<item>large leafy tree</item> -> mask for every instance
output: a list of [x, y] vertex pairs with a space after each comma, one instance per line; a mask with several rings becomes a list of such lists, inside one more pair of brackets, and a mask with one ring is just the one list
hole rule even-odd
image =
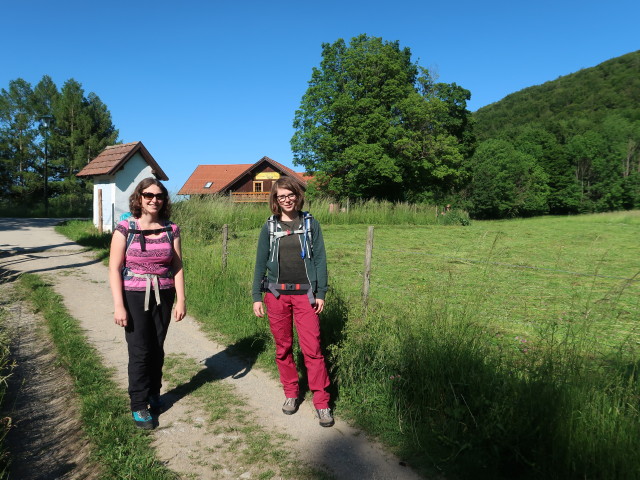
[[470, 132], [470, 114], [465, 107], [471, 93], [455, 84], [436, 83], [427, 70], [412, 62], [410, 48], [400, 48], [399, 42], [388, 42], [364, 34], [352, 39], [348, 46], [342, 38], [332, 44], [323, 44], [321, 67], [313, 69], [309, 86], [294, 117], [295, 133], [291, 141], [295, 164], [303, 166], [316, 177], [317, 189], [337, 197], [384, 198], [398, 200], [428, 200], [445, 196], [464, 183], [466, 176], [464, 162], [473, 149], [473, 138]]
[[471, 214], [477, 218], [500, 218], [514, 216], [527, 216], [547, 213], [549, 189], [548, 184], [548, 176], [532, 155], [516, 150], [511, 143], [503, 140], [488, 140], [480, 144], [473, 158], [473, 175], [470, 187]]
[[556, 136], [538, 125], [532, 124], [519, 129], [513, 136], [513, 144], [516, 149], [522, 152], [533, 156], [548, 176], [548, 184], [550, 191], [548, 199], [550, 213], [560, 213], [564, 214], [580, 210], [582, 199], [578, 182], [571, 166], [571, 160], [565, 148], [558, 141]]

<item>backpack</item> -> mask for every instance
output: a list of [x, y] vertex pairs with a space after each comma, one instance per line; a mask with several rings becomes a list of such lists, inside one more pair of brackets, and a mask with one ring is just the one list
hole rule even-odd
[[267, 219], [270, 243], [269, 256], [273, 256], [274, 247], [276, 239], [293, 234], [302, 234], [303, 238], [301, 254], [302, 260], [308, 255], [311, 259], [313, 246], [312, 241], [312, 234], [311, 221], [314, 217], [308, 212], [302, 212], [303, 218], [302, 224], [303, 228], [302, 230], [284, 231], [276, 231], [277, 221], [276, 215], [272, 215]]
[[127, 238], [125, 252], [125, 263], [122, 268], [121, 274], [124, 280], [127, 280], [136, 277], [146, 279], [146, 287], [144, 308], [145, 312], [149, 310], [149, 299], [150, 291], [153, 287], [157, 304], [160, 305], [161, 301], [159, 290], [158, 278], [171, 278], [173, 275], [170, 267], [166, 274], [160, 275], [146, 273], [142, 274], [135, 273], [126, 266], [126, 255], [128, 250], [134, 239], [138, 233], [140, 246], [142, 251], [146, 251], [146, 247], [145, 234], [159, 234], [165, 231], [172, 247], [174, 235], [172, 227], [173, 223], [169, 221], [165, 221], [165, 226], [159, 229], [147, 230], [137, 229], [136, 220], [130, 217], [129, 226], [127, 233]]

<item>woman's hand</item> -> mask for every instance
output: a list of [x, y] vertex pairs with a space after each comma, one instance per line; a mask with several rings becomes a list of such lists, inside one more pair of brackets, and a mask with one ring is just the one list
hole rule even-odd
[[315, 301], [314, 310], [316, 314], [320, 314], [323, 311], [324, 307], [324, 300], [322, 299], [316, 299]]
[[182, 320], [186, 315], [186, 303], [184, 299], [180, 300], [179, 298], [176, 302], [174, 312], [174, 317], [176, 322], [178, 322]]
[[263, 317], [264, 315], [264, 310], [263, 303], [260, 301], [253, 303], [253, 310], [254, 314], [258, 317]]
[[124, 306], [119, 306], [114, 309], [114, 323], [122, 327], [126, 327], [127, 325], [127, 312]]

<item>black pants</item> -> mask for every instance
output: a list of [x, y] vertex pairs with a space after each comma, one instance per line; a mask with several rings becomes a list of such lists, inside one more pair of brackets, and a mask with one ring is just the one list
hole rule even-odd
[[160, 290], [161, 305], [157, 305], [154, 292], [151, 292], [148, 311], [144, 311], [144, 302], [145, 292], [131, 291], [125, 291], [124, 299], [128, 315], [128, 324], [125, 328], [125, 337], [127, 342], [129, 358], [128, 368], [130, 405], [132, 411], [138, 411], [147, 408], [148, 396], [160, 393], [164, 355], [164, 342], [168, 331], [175, 294], [175, 289]]

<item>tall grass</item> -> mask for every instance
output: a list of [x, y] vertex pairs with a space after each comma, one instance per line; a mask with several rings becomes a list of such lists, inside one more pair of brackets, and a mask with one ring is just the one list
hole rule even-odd
[[638, 478], [640, 459], [632, 453], [640, 447], [637, 366], [629, 352], [609, 358], [594, 358], [595, 346], [584, 337], [580, 321], [561, 332], [547, 332], [533, 348], [510, 336], [496, 338], [468, 311], [467, 315], [451, 314], [445, 305], [396, 305], [377, 305], [368, 316], [347, 323], [344, 338], [332, 351], [336, 376], [340, 386], [340, 402], [359, 423], [399, 448], [399, 452], [416, 466], [444, 468], [466, 478], [473, 472], [473, 478]]
[[[353, 241], [364, 228], [331, 224], [322, 218], [323, 208], [311, 209], [324, 225], [331, 277], [331, 289], [322, 322], [323, 345], [327, 346], [338, 413], [349, 416], [393, 447], [409, 463], [424, 472], [446, 471], [464, 478], [638, 478], [640, 459], [634, 452], [640, 447], [638, 403], [637, 350], [634, 341], [625, 341], [625, 331], [613, 332], [637, 305], [625, 290], [630, 283], [614, 278], [630, 271], [623, 258], [608, 257], [597, 248], [604, 233], [563, 226], [585, 240], [584, 245], [567, 246], [567, 266], [558, 252], [545, 252], [557, 239], [556, 219], [530, 219], [534, 230], [545, 230], [534, 251], [508, 224], [496, 222], [485, 228], [498, 230], [493, 238], [461, 227], [441, 235], [430, 227], [377, 226], [373, 288], [383, 295], [373, 295], [366, 315], [359, 304], [359, 289], [364, 240]], [[246, 347], [263, 365], [272, 365], [272, 345], [266, 322], [252, 317], [249, 295], [257, 228], [236, 232], [229, 245], [228, 271], [222, 272], [220, 238], [190, 239], [186, 231], [184, 243], [190, 305], [209, 330], [224, 334], [232, 343]], [[594, 279], [527, 269], [511, 270], [503, 265], [530, 265], [530, 261], [562, 271], [571, 269], [595, 274]], [[440, 258], [420, 257], [426, 244], [445, 253]], [[414, 237], [416, 248], [404, 246], [402, 238]], [[465, 240], [467, 246], [455, 247], [456, 242]]]
[[[322, 203], [312, 204], [310, 210], [322, 222], [327, 246], [331, 286], [322, 320], [322, 335], [330, 367], [337, 413], [351, 418], [394, 448], [399, 455], [425, 474], [444, 471], [460, 478], [640, 479], [640, 428], [638, 368], [638, 285], [633, 265], [638, 253], [634, 243], [640, 224], [638, 212], [580, 217], [553, 217], [497, 222], [475, 222], [470, 227], [434, 225], [426, 211], [423, 226], [376, 224], [372, 292], [366, 313], [360, 303], [361, 274], [367, 218], [363, 212], [363, 223], [337, 224]], [[264, 208], [244, 207], [242, 220], [235, 218], [240, 210], [219, 208], [206, 216], [195, 203], [176, 208], [176, 220], [182, 227], [189, 307], [208, 329], [273, 370], [271, 338], [265, 320], [253, 317], [249, 295], [258, 229], [267, 215]], [[227, 269], [222, 271], [219, 225], [230, 223], [234, 217]], [[204, 235], [189, 225], [209, 226]], [[398, 214], [377, 217], [395, 222]]]
[[[374, 224], [395, 225], [429, 225], [440, 224], [449, 225], [470, 224], [468, 214], [460, 210], [452, 210], [445, 215], [439, 214], [436, 207], [424, 204], [415, 204], [370, 200], [338, 203], [328, 198], [318, 198], [306, 203], [302, 208], [309, 211], [324, 225]], [[269, 215], [269, 209], [266, 204], [244, 203], [232, 203], [228, 197], [217, 197], [195, 198], [174, 204], [174, 221], [190, 231], [194, 237], [210, 241], [219, 234], [222, 225], [227, 224], [231, 231], [238, 232], [260, 227]]]

